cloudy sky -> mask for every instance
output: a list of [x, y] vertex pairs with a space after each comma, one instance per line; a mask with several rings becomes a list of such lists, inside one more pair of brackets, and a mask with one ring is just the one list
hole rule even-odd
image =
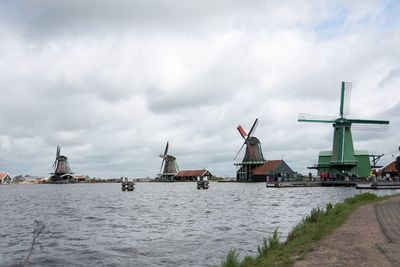
[[236, 128], [239, 123], [248, 131], [255, 118], [259, 118], [259, 126], [255, 134], [261, 141], [266, 159], [285, 159], [294, 170], [307, 173], [306, 167], [316, 162], [319, 151], [331, 149], [333, 132], [332, 126], [297, 122], [298, 113], [338, 115], [341, 80], [353, 82], [351, 117], [356, 118], [391, 120], [387, 132], [353, 131], [356, 149], [366, 149], [375, 154], [385, 153], [382, 163], [392, 161], [392, 155], [397, 156], [400, 143], [400, 5], [398, 1], [212, 1], [148, 0], [144, 1], [72, 0], [64, 1], [42, 0], [0, 1], [0, 171], [17, 174], [49, 175], [57, 144], [62, 147], [62, 153], [69, 157], [72, 170], [76, 173], [100, 177], [154, 177], [161, 165], [160, 155], [169, 139], [171, 154], [176, 156], [181, 169], [206, 168], [216, 175], [234, 176], [233, 158], [243, 142]]

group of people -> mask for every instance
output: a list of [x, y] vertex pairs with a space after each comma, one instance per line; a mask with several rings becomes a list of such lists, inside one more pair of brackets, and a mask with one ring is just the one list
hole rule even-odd
[[398, 175], [395, 174], [397, 173], [392, 172], [388, 173], [383, 170], [380, 170], [372, 169], [370, 173], [369, 178], [372, 179], [373, 182], [391, 182], [398, 181], [399, 179]]
[[328, 172], [326, 173], [320, 173], [320, 179], [324, 181], [328, 181], [331, 180], [336, 181], [334, 180], [342, 181], [340, 180], [347, 181], [355, 181], [357, 177], [354, 174], [350, 176], [349, 174], [345, 172], [341, 173], [337, 173], [332, 175]]

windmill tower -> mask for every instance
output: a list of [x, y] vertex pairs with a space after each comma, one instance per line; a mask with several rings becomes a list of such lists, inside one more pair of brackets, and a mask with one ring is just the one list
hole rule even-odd
[[168, 152], [169, 147], [169, 143], [168, 140], [165, 148], [164, 153], [159, 155], [163, 160], [161, 165], [160, 172], [158, 175], [160, 181], [168, 181], [173, 182], [175, 176], [179, 169], [175, 157], [167, 154]]
[[258, 125], [258, 119], [256, 119], [251, 128], [248, 134], [246, 132], [240, 124], [237, 129], [244, 140], [244, 142], [239, 151], [234, 158], [234, 161], [238, 156], [245, 145], [246, 147], [245, 154], [241, 163], [234, 163], [237, 169], [237, 181], [252, 181], [252, 173], [254, 169], [264, 164], [265, 160], [263, 156], [261, 145], [259, 139], [253, 135]]
[[358, 177], [365, 177], [369, 175], [371, 168], [371, 164], [369, 159], [371, 155], [365, 150], [354, 150], [351, 128], [357, 129], [378, 130], [383, 130], [388, 128], [389, 121], [377, 120], [349, 119], [350, 102], [351, 88], [351, 82], [342, 82], [340, 103], [339, 118], [330, 117], [328, 120], [326, 116], [318, 116], [300, 113], [298, 120], [300, 122], [305, 122], [328, 123], [333, 125], [334, 130], [332, 151], [320, 151], [318, 163], [315, 167], [310, 167], [317, 169], [319, 175], [322, 173], [328, 174], [332, 177], [341, 177], [346, 174], [350, 176], [354, 175]]
[[57, 145], [56, 156], [55, 160], [52, 167], [53, 169], [54, 167], [54, 172], [49, 174], [53, 175], [49, 178], [50, 183], [51, 182], [60, 183], [69, 182], [73, 182], [74, 180], [73, 176], [71, 175], [73, 174], [71, 170], [68, 162], [68, 158], [65, 156], [60, 154], [61, 147]]

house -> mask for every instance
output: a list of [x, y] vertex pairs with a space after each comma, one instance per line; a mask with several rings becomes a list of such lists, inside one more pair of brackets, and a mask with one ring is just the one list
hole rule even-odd
[[278, 180], [292, 180], [296, 178], [296, 174], [295, 173], [288, 165], [284, 160], [268, 160], [268, 161], [253, 171], [253, 179], [254, 181], [263, 182], [267, 181], [272, 182]]
[[175, 181], [196, 181], [199, 176], [203, 180], [206, 176], [209, 181], [211, 179], [212, 175], [208, 170], [204, 169], [200, 170], [182, 170], [178, 172], [175, 176]]
[[395, 176], [397, 176], [399, 173], [396, 167], [396, 161], [393, 161], [382, 168], [382, 171], [386, 171], [385, 172]]
[[90, 177], [87, 175], [81, 175], [73, 177], [75, 178], [77, 182], [86, 182], [90, 181]]
[[0, 184], [10, 184], [13, 180], [10, 174], [6, 173], [0, 173]]

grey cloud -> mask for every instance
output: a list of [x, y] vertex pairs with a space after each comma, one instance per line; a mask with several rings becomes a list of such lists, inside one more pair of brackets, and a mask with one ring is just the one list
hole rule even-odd
[[[2, 85], [0, 103], [0, 162], [1, 172], [47, 175], [53, 162], [56, 145], [61, 145], [75, 173], [103, 177], [111, 176], [154, 177], [161, 163], [158, 156], [169, 139], [171, 153], [177, 156], [180, 168], [209, 168], [215, 175], [234, 176], [233, 158], [243, 141], [236, 129], [238, 123], [248, 129], [257, 116], [261, 121], [255, 135], [261, 140], [266, 159], [277, 159], [283, 156], [296, 171], [309, 172], [306, 168], [317, 161], [318, 151], [331, 149], [333, 131], [330, 125], [296, 123], [298, 112], [333, 115], [339, 114], [340, 80], [351, 80], [356, 94], [354, 116], [391, 119], [388, 133], [354, 133], [356, 148], [389, 155], [398, 145], [399, 135], [398, 106], [398, 78], [399, 40], [396, 28], [383, 31], [373, 26], [376, 18], [385, 19], [383, 9], [363, 4], [365, 11], [357, 13], [357, 27], [352, 27], [352, 9], [348, 10], [349, 19], [334, 28], [336, 33], [327, 38], [314, 31], [315, 25], [330, 18], [331, 4], [264, 2], [184, 2], [72, 1], [13, 1], [0, 3], [2, 26], [0, 40], [0, 81]], [[367, 14], [376, 14], [364, 26], [358, 22]]]
[[[182, 1], [178, 0], [168, 1], [157, 0], [141, 1], [118, 0], [114, 1], [98, 0], [78, 1], [80, 0], [62, 1], [40, 0], [5, 1], [0, 4], [0, 14], [10, 26], [25, 36], [34, 39], [39, 38], [53, 38], [57, 36], [80, 35], [88, 32], [92, 35], [114, 34], [145, 30], [147, 32], [162, 29], [166, 31], [182, 31], [188, 34], [206, 34], [211, 29], [243, 28], [250, 30], [262, 28], [291, 27], [306, 27], [310, 24], [319, 24], [315, 21], [325, 21], [329, 7], [334, 7], [336, 3], [330, 3], [326, 6], [307, 1], [298, 2], [288, 1], [258, 1], [245, 2], [236, 0], [232, 1], [225, 0], [216, 2], [211, 0], [195, 1]], [[303, 14], [313, 13], [312, 17]]]

